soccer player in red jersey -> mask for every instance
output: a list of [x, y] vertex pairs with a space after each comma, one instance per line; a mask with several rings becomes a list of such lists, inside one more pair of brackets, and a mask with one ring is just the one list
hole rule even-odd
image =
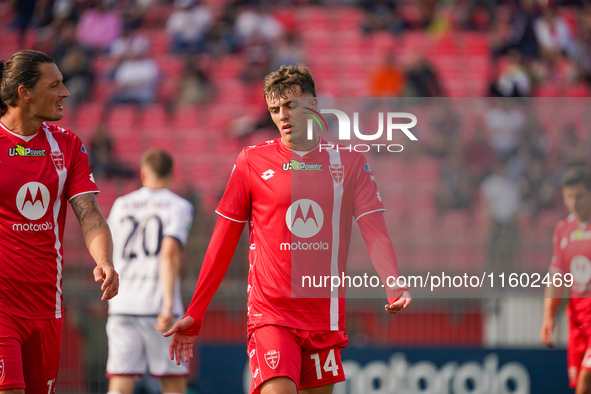
[[549, 270], [550, 276], [550, 285], [546, 290], [544, 305], [544, 316], [540, 334], [541, 341], [547, 346], [553, 346], [552, 335], [555, 325], [554, 315], [561, 301], [565, 285], [559, 287], [552, 278], [560, 276], [563, 280], [565, 274], [572, 273], [572, 286], [570, 286], [570, 297], [567, 312], [569, 322], [567, 355], [568, 363], [568, 374], [570, 386], [576, 389], [576, 394], [591, 393], [591, 203], [591, 172], [585, 167], [576, 166], [566, 170], [561, 180], [561, 184], [564, 204], [570, 213], [568, 217], [558, 222], [554, 230], [553, 245], [553, 255]]
[[[192, 346], [199, 332], [204, 314], [228, 267], [245, 224], [249, 224], [250, 241], [248, 290], [248, 350], [251, 375], [251, 393], [331, 393], [335, 383], [345, 380], [340, 351], [348, 344], [344, 321], [345, 294], [342, 288], [304, 286], [304, 277], [339, 278], [345, 273], [353, 216], [357, 222], [368, 248], [371, 259], [384, 284], [388, 276], [398, 277], [397, 259], [385, 225], [384, 210], [371, 169], [361, 153], [336, 149], [335, 145], [320, 138], [315, 131], [308, 138], [305, 111], [317, 109], [315, 82], [306, 67], [285, 66], [265, 77], [264, 95], [270, 114], [280, 133], [279, 138], [246, 148], [239, 155], [224, 194], [216, 210], [219, 217], [206, 254], [193, 298], [185, 316], [164, 335], [171, 336], [170, 357], [188, 360], [192, 355]], [[388, 304], [384, 308], [388, 313], [396, 313], [411, 304], [411, 296], [407, 289], [387, 287]]]
[[108, 300], [118, 293], [118, 277], [112, 265], [112, 243], [110, 230], [98, 207], [95, 196], [98, 191], [91, 172], [86, 151], [79, 138], [68, 130], [46, 123], [63, 118], [62, 104], [69, 94], [62, 82], [62, 75], [51, 58], [41, 52], [25, 50], [15, 53], [7, 62], [0, 62], [0, 185], [0, 359], [0, 394], [41, 394], [54, 393], [61, 347], [63, 322], [62, 313], [62, 295], [63, 239], [67, 201], [69, 201], [79, 221], [86, 245], [97, 265], [93, 272], [95, 282], [101, 282], [102, 300]]

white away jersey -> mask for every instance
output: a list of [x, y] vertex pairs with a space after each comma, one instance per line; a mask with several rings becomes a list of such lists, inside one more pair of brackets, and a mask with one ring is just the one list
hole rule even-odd
[[[186, 243], [193, 216], [193, 207], [189, 202], [167, 189], [151, 189], [143, 187], [116, 200], [107, 219], [113, 235], [114, 251], [114, 265], [120, 279], [119, 294], [109, 301], [109, 314], [119, 314], [155, 316], [160, 313], [162, 302], [162, 287], [159, 274], [161, 245], [164, 237], [171, 237], [177, 239], [183, 247]], [[180, 282], [176, 278], [173, 314], [181, 317], [184, 313], [180, 292]]]

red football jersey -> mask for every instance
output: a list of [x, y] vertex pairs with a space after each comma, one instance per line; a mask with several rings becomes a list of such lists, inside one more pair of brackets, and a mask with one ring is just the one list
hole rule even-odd
[[248, 292], [248, 326], [272, 324], [308, 330], [344, 330], [344, 292], [342, 287], [331, 291], [330, 280], [326, 286], [311, 287], [312, 278], [339, 277], [345, 272], [353, 217], [358, 218], [369, 213], [384, 210], [371, 169], [362, 154], [342, 149], [336, 150], [332, 144], [321, 140], [319, 147], [302, 156], [282, 145], [281, 138], [243, 149], [237, 160], [225, 192], [217, 208], [217, 213], [231, 220], [249, 223], [250, 242]]
[[36, 319], [58, 318], [62, 317], [62, 285], [63, 249], [62, 245], [67, 201], [77, 195], [91, 192], [98, 193], [98, 189], [94, 182], [85, 148], [75, 134], [53, 125], [44, 124], [37, 133], [31, 136], [22, 136], [12, 132], [0, 123], [0, 222], [0, 310], [25, 318]]
[[570, 288], [570, 295], [571, 299], [570, 306], [572, 313], [575, 313], [575, 318], [587, 316], [588, 319], [591, 319], [591, 281], [591, 223], [581, 224], [572, 213], [566, 218], [558, 222], [554, 230], [553, 245], [553, 255], [550, 267], [550, 272], [557, 272], [562, 274], [571, 273], [573, 276], [573, 284]]

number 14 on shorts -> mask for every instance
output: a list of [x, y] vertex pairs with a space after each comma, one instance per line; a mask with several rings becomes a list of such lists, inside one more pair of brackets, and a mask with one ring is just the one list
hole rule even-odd
[[322, 372], [323, 369], [326, 374], [332, 372], [332, 376], [338, 376], [338, 365], [335, 359], [334, 349], [330, 349], [321, 371], [321, 362], [320, 357], [318, 353], [311, 354], [310, 358], [314, 360], [316, 369], [317, 379], [323, 379]]

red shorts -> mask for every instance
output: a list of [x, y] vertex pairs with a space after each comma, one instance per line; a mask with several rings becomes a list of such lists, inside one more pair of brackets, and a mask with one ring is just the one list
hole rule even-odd
[[0, 390], [17, 389], [26, 389], [26, 394], [42, 394], [55, 393], [55, 383], [58, 371], [62, 337], [63, 319], [47, 319], [33, 320], [20, 318], [0, 312]]
[[591, 317], [588, 313], [588, 302], [583, 303], [579, 300], [579, 304], [584, 306], [584, 313], [579, 312], [575, 312], [571, 301], [567, 309], [569, 330], [568, 331], [568, 340], [567, 353], [569, 385], [573, 388], [577, 387], [576, 386], [580, 369], [591, 370]]
[[251, 384], [250, 393], [259, 393], [260, 384], [272, 378], [282, 376], [291, 378], [300, 390], [340, 382], [345, 380], [344, 370], [341, 362], [341, 349], [347, 346], [348, 338], [344, 331], [309, 331], [271, 325], [268, 325], [249, 330], [248, 345], [249, 364], [251, 373]]

